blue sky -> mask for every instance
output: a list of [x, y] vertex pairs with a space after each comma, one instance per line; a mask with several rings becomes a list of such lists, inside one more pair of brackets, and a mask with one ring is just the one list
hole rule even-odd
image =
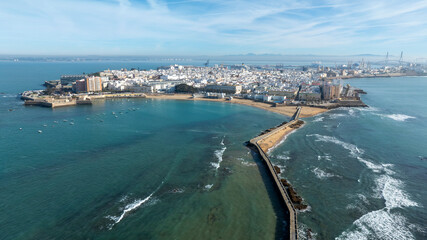
[[202, 1], [194, 0], [137, 0], [0, 0], [0, 54], [94, 55], [220, 55], [254, 53], [344, 55], [368, 53], [384, 55], [386, 51], [398, 56], [402, 50], [406, 56], [427, 57], [427, 0], [418, 1], [372, 0], [348, 1], [333, 0], [329, 1], [265, 0], [260, 1], [206, 0]]

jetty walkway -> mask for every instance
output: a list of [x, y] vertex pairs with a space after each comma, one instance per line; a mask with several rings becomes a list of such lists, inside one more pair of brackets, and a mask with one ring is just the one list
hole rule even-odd
[[259, 154], [266, 164], [271, 175], [272, 176], [277, 187], [289, 212], [289, 239], [294, 240], [298, 239], [297, 226], [297, 213], [293, 204], [287, 192], [285, 187], [282, 183], [271, 162], [268, 156], [260, 146], [258, 142], [265, 139], [278, 132], [283, 130], [288, 127], [294, 124], [299, 120], [299, 116], [301, 112], [301, 107], [298, 107], [296, 111], [289, 122], [283, 125], [278, 127], [271, 131], [254, 138], [249, 141], [250, 145], [254, 146]]

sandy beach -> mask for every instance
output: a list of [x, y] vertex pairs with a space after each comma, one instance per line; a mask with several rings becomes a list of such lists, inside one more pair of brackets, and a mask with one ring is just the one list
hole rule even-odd
[[[292, 116], [296, 110], [296, 106], [288, 106], [272, 107], [272, 105], [268, 103], [261, 102], [257, 102], [249, 99], [238, 99], [234, 98], [231, 100], [220, 99], [198, 98], [194, 98], [189, 94], [159, 94], [157, 95], [147, 95], [147, 98], [158, 99], [184, 100], [200, 101], [204, 101], [223, 102], [240, 104], [254, 107], [281, 114], [287, 116]], [[321, 113], [328, 111], [327, 109], [312, 107], [303, 107], [300, 116], [302, 118], [314, 116]]]
[[295, 129], [288, 127], [281, 129], [274, 132], [275, 133], [271, 135], [262, 140], [258, 141], [258, 144], [262, 150], [266, 153], [272, 148], [278, 144], [284, 137]]
[[272, 131], [272, 134], [270, 134], [266, 137], [262, 139], [257, 142], [261, 149], [266, 153], [281, 142], [286, 136], [287, 135], [293, 131], [299, 128], [304, 123], [301, 121], [294, 121], [296, 122], [290, 125], [291, 126], [281, 127], [277, 128]]

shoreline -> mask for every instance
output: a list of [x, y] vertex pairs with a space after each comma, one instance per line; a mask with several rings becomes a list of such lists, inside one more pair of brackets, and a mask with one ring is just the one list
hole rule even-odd
[[[202, 101], [221, 102], [237, 104], [255, 107], [261, 109], [280, 114], [285, 116], [292, 117], [296, 110], [298, 106], [285, 106], [275, 107], [268, 103], [263, 102], [259, 102], [248, 99], [234, 98], [231, 100], [220, 99], [206, 98], [194, 98], [189, 94], [161, 94], [157, 95], [146, 95], [146, 99], [158, 99], [175, 100], [198, 101]], [[301, 113], [301, 118], [311, 117], [328, 111], [332, 109], [323, 108], [310, 106], [303, 106]]]
[[354, 75], [341, 76], [333, 77], [327, 77], [326, 79], [330, 80], [337, 79], [347, 80], [351, 79], [370, 78], [385, 78], [404, 77], [423, 77], [427, 76], [427, 74], [415, 73], [411, 73], [392, 73], [380, 74]]

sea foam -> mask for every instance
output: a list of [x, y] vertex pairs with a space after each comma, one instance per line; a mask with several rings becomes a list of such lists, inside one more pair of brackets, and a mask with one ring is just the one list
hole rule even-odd
[[318, 155], [317, 158], [320, 162], [320, 160], [324, 160], [331, 161], [332, 160], [330, 155], [328, 154], [324, 154], [326, 155]]
[[310, 134], [306, 136], [312, 136], [316, 137], [316, 141], [326, 142], [330, 142], [341, 146], [346, 149], [350, 151], [351, 156], [355, 157], [359, 156], [364, 153], [364, 149], [360, 149], [355, 145], [348, 143], [342, 141], [336, 138], [331, 136], [327, 136], [316, 134]]
[[392, 119], [396, 121], [403, 122], [409, 119], [415, 119], [415, 117], [403, 114], [374, 114], [381, 117], [381, 118], [385, 118], [384, 117]]
[[109, 216], [105, 217], [107, 218], [114, 221], [115, 222], [111, 224], [107, 227], [110, 231], [114, 225], [118, 223], [130, 212], [138, 208], [143, 204], [147, 202], [152, 196], [155, 192], [153, 192], [147, 197], [143, 199], [138, 199], [131, 203], [125, 206], [124, 210], [122, 211], [121, 215], [117, 216]]
[[289, 155], [289, 151], [286, 151], [281, 154], [275, 156], [275, 158], [282, 160], [286, 160], [285, 161], [290, 159], [291, 158], [287, 155]]
[[340, 240], [349, 240], [388, 239], [392, 240], [393, 239], [399, 240], [410, 239], [414, 239], [414, 237], [407, 226], [405, 218], [397, 214], [392, 214], [384, 208], [379, 210], [370, 212], [364, 215], [360, 218], [353, 222], [353, 224], [351, 228], [343, 232], [340, 236], [335, 239]]
[[337, 175], [331, 174], [333, 173], [328, 173], [324, 171], [319, 168], [315, 167], [312, 171], [316, 176], [316, 177], [320, 179], [324, 179], [336, 176]]
[[[385, 200], [385, 207], [378, 210], [369, 212], [353, 222], [352, 226], [341, 234], [337, 239], [398, 239], [415, 239], [409, 228], [405, 218], [399, 214], [389, 211], [394, 208], [410, 207], [419, 206], [419, 204], [411, 200], [408, 195], [404, 192], [404, 186], [403, 182], [388, 175], [381, 175], [376, 180], [377, 187], [375, 197], [382, 198]], [[366, 199], [362, 198], [365, 203]]]
[[397, 121], [404, 121], [408, 119], [414, 119], [415, 117], [402, 114], [391, 114], [389, 115], [384, 115], [387, 117]]
[[390, 176], [386, 175], [382, 175], [376, 179], [377, 189], [377, 194], [381, 192], [381, 196], [385, 199], [385, 204], [387, 209], [407, 207], [415, 206], [419, 206], [417, 202], [411, 201], [409, 197], [404, 191], [404, 186], [403, 182]]
[[325, 117], [319, 117], [315, 118], [312, 122], [322, 122], [324, 118]]
[[330, 119], [334, 119], [342, 117], [345, 117], [347, 115], [345, 114], [340, 113], [336, 113], [334, 114], [330, 114], [329, 117]]
[[218, 170], [222, 161], [223, 161], [223, 155], [226, 149], [227, 149], [225, 145], [224, 144], [224, 139], [223, 137], [220, 144], [225, 147], [223, 147], [220, 149], [214, 151], [214, 154], [218, 161], [216, 162], [211, 162], [211, 165], [216, 169], [214, 170]]

